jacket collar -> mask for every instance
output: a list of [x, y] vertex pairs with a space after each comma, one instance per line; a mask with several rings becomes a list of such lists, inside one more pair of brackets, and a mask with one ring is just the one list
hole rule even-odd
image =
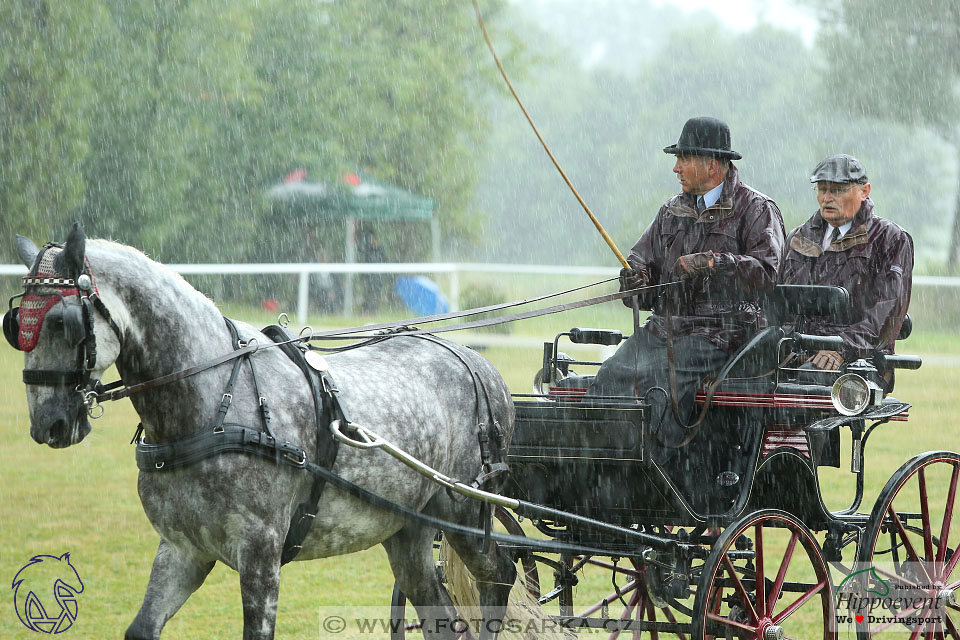
[[[823, 219], [818, 210], [804, 226], [795, 234], [790, 243], [790, 248], [808, 257], [818, 257], [825, 252], [820, 244], [828, 224]], [[867, 228], [870, 221], [873, 217], [873, 203], [868, 196], [862, 204], [854, 218], [850, 231], [843, 237], [834, 242], [825, 251], [832, 252], [845, 251], [851, 248], [867, 242], [868, 238]]]
[[676, 216], [697, 218], [697, 222], [711, 222], [729, 217], [733, 214], [733, 196], [740, 182], [737, 167], [731, 162], [725, 179], [724, 179], [722, 192], [717, 202], [713, 205], [707, 208], [698, 216], [696, 209], [697, 194], [681, 193], [675, 199], [673, 205], [669, 207], [669, 212]]

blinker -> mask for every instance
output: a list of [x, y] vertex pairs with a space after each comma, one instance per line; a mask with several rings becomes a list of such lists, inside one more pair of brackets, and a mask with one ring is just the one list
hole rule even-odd
[[9, 344], [15, 349], [20, 350], [19, 339], [19, 323], [18, 319], [19, 307], [12, 307], [12, 305], [4, 315], [2, 320], [4, 336]]
[[64, 336], [67, 342], [71, 346], [76, 346], [85, 338], [84, 315], [84, 310], [82, 305], [68, 305], [63, 302], [62, 313], [62, 317]]
[[[62, 325], [63, 335], [69, 346], [77, 346], [86, 338], [85, 319], [84, 320], [85, 310], [83, 304], [71, 305], [61, 301], [58, 309], [54, 308], [47, 313], [48, 319], [53, 321], [53, 326]], [[20, 323], [19, 319], [20, 307], [11, 306], [4, 315], [2, 320], [4, 336], [9, 345], [18, 350], [23, 350], [20, 344]]]

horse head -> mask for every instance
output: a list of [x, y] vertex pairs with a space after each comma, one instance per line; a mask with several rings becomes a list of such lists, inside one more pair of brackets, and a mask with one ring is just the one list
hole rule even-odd
[[80, 442], [91, 430], [88, 415], [95, 393], [94, 389], [105, 371], [118, 358], [122, 333], [99, 298], [95, 277], [85, 256], [86, 240], [82, 227], [76, 222], [64, 245], [50, 243], [39, 249], [28, 239], [17, 235], [18, 253], [30, 272], [24, 279], [24, 292], [19, 307], [13, 307], [13, 297], [2, 323], [6, 340], [25, 355], [24, 377], [30, 414], [31, 437], [38, 443], [60, 448]]

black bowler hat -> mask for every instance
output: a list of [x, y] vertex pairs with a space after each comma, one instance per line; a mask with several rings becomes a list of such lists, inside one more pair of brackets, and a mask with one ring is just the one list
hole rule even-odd
[[685, 124], [676, 144], [665, 147], [663, 151], [668, 154], [680, 155], [685, 154], [706, 156], [736, 160], [742, 158], [741, 154], [731, 150], [731, 137], [728, 125], [724, 122], [718, 119], [710, 117], [695, 117], [689, 119]]

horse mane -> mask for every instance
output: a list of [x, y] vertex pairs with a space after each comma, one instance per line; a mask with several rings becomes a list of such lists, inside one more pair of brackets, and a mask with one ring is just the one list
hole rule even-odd
[[[92, 249], [96, 258], [117, 259], [121, 265], [110, 265], [109, 270], [126, 267], [132, 263], [145, 270], [150, 270], [156, 278], [167, 278], [166, 284], [177, 287], [187, 293], [194, 295], [202, 302], [216, 308], [215, 302], [192, 285], [178, 273], [163, 264], [151, 258], [145, 253], [131, 246], [107, 239], [87, 239], [86, 252], [89, 257]], [[93, 272], [95, 277], [99, 277], [101, 270], [94, 263]]]

